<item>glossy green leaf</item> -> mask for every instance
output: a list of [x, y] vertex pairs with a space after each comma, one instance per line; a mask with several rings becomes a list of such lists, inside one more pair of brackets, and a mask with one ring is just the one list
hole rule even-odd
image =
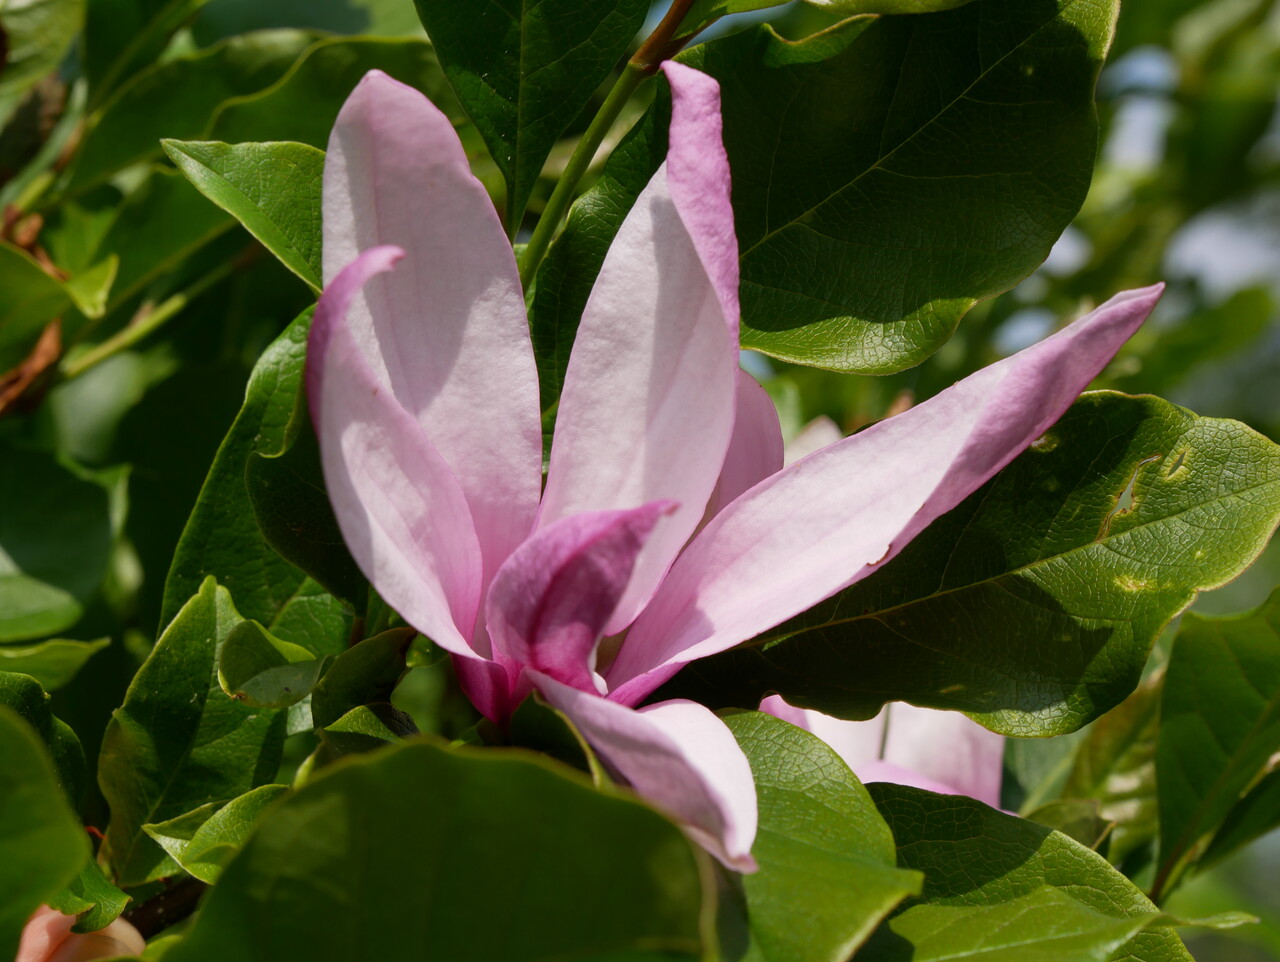
[[84, 22], [85, 0], [6, 0], [0, 7], [0, 27], [5, 37], [5, 54], [0, 81], [0, 97], [21, 92], [57, 69]]
[[[288, 793], [288, 786], [271, 784], [261, 786], [234, 799], [200, 821], [188, 838], [180, 838], [193, 819], [179, 819], [144, 827], [188, 873], [209, 884], [216, 882], [224, 866], [242, 846], [264, 811], [277, 799]], [[167, 831], [175, 831], [180, 835], [169, 835]]]
[[42, 740], [55, 768], [66, 798], [74, 806], [78, 805], [83, 794], [85, 775], [85, 758], [79, 738], [69, 726], [53, 715], [49, 696], [34, 678], [22, 674], [0, 673], [0, 705], [16, 713]]
[[[356, 609], [368, 598], [368, 583], [346, 546], [325, 487], [318, 443], [306, 411], [298, 413], [300, 424], [287, 451], [267, 456], [256, 452], [250, 455], [245, 468], [245, 485], [254, 516], [265, 540], [285, 559], [304, 571], [334, 595], [345, 600]], [[307, 400], [300, 395], [299, 406], [305, 406]]]
[[1098, 137], [1092, 94], [1116, 16], [1116, 0], [977, 0], [953, 10], [916, 16], [851, 20], [806, 42], [788, 43], [765, 27], [693, 49], [681, 58], [720, 79], [740, 254], [743, 346], [796, 362], [849, 371], [888, 373], [919, 363], [950, 337], [963, 314], [978, 301], [1007, 289], [1038, 266], [1079, 208], [1088, 187]]
[[276, 82], [316, 39], [307, 32], [281, 30], [231, 38], [210, 48], [147, 67], [103, 104], [81, 145], [67, 185], [70, 191], [79, 193], [132, 164], [162, 156], [161, 138], [200, 139], [207, 131], [211, 116], [219, 105], [231, 98], [257, 92]]
[[309, 310], [299, 317], [268, 347], [255, 366], [246, 389], [244, 405], [218, 451], [179, 543], [165, 585], [162, 623], [167, 623], [209, 574], [230, 591], [243, 615], [269, 627], [303, 585], [305, 575], [278, 555], [263, 538], [254, 519], [244, 485], [245, 464], [253, 450], [283, 451], [296, 414], [311, 314]]
[[1072, 731], [1116, 705], [1136, 687], [1150, 647], [1161, 629], [1202, 591], [1230, 581], [1257, 557], [1280, 518], [1280, 447], [1238, 422], [1198, 417], [1161, 399], [1100, 392], [1084, 395], [1050, 431], [986, 485], [928, 528], [879, 572], [738, 649], [695, 663], [668, 685], [667, 693], [688, 692], [720, 705], [752, 706], [772, 690], [793, 703], [843, 717], [872, 717], [890, 699], [963, 711], [994, 730], [1011, 735], [1046, 735]]
[[285, 717], [281, 712], [245, 707], [226, 695], [216, 683], [216, 650], [241, 620], [228, 593], [210, 578], [174, 618], [129, 687], [122, 706], [115, 712], [105, 734], [99, 764], [99, 783], [112, 811], [102, 850], [120, 884], [130, 887], [174, 872], [173, 860], [143, 831], [142, 825], [166, 820], [209, 802], [229, 800], [271, 780], [280, 763]]
[[324, 152], [307, 145], [288, 142], [235, 144], [164, 140], [164, 151], [201, 193], [232, 215], [287, 267], [318, 293], [322, 285], [320, 257], [320, 200]]
[[410, 716], [389, 703], [383, 702], [355, 707], [326, 727], [317, 731], [327, 749], [337, 755], [368, 752], [396, 743], [402, 739], [418, 733], [418, 729]]
[[7, 506], [0, 513], [0, 641], [32, 639], [62, 631], [75, 624], [104, 576], [112, 544], [112, 533], [108, 493], [101, 485], [80, 477], [49, 454], [5, 448], [0, 455], [0, 504]]
[[430, 44], [416, 38], [335, 37], [324, 40], [311, 47], [286, 74], [270, 86], [254, 94], [225, 103], [211, 119], [201, 138], [236, 143], [252, 141], [293, 141], [323, 149], [341, 105], [367, 71], [375, 68], [423, 92], [451, 118], [460, 119], [460, 112]]
[[[1129, 952], [1127, 946], [1145, 927], [1168, 923], [1142, 892], [1098, 855], [1065, 836], [1024, 819], [1013, 817], [961, 796], [942, 796], [907, 787], [885, 783], [868, 786], [897, 841], [899, 865], [925, 873], [924, 892], [881, 928], [858, 956], [859, 962], [908, 958], [914, 960], [961, 959], [991, 962], [1108, 962]], [[1175, 954], [1138, 956], [1152, 960], [1180, 958]], [[1172, 933], [1159, 929], [1155, 945]]]
[[45, 690], [52, 691], [68, 683], [92, 656], [110, 644], [110, 638], [103, 638], [91, 642], [57, 639], [50, 640], [31, 645], [0, 645], [0, 672], [14, 672], [29, 675], [36, 679]]
[[49, 275], [24, 251], [6, 242], [0, 241], [0, 374], [8, 371], [25, 358], [44, 328], [71, 304], [71, 298], [65, 287]]
[[1189, 859], [1194, 859], [1205, 839], [1224, 820], [1248, 787], [1272, 765], [1271, 759], [1280, 749], [1280, 595], [1277, 591], [1262, 607], [1244, 615], [1218, 618], [1191, 614], [1183, 618], [1165, 677], [1156, 761], [1160, 833], [1159, 870], [1153, 891], [1166, 894]]
[[12, 711], [0, 704], [0, 779], [0, 958], [16, 957], [20, 934], [29, 914], [71, 881], [90, 854], [89, 839], [70, 810], [56, 780], [53, 767], [36, 733]]
[[1109, 858], [1118, 863], [1130, 852], [1155, 838], [1157, 822], [1155, 753], [1160, 724], [1160, 698], [1164, 671], [1157, 671], [1150, 676], [1123, 702], [1092, 724], [1077, 751], [1062, 794], [1069, 798], [1098, 800], [1100, 816], [1113, 823], [1108, 850]]
[[105, 927], [121, 915], [131, 900], [130, 896], [108, 881], [97, 861], [90, 857], [85, 863], [78, 875], [65, 889], [49, 901], [49, 905], [66, 915], [77, 915], [73, 931], [81, 933], [97, 931]]
[[522, 212], [550, 150], [620, 60], [641, 27], [650, 6], [648, 0], [597, 0], [588, 11], [579, 0], [414, 0], [417, 11], [440, 56], [445, 71], [469, 117], [481, 133], [508, 185], [508, 221], [514, 221]]
[[241, 962], [302, 958], [317, 962], [410, 958], [466, 959], [470, 962], [530, 962], [553, 959], [644, 959], [643, 951], [672, 960], [702, 958], [703, 860], [672, 824], [635, 800], [598, 793], [564, 768], [522, 752], [447, 750], [430, 743], [415, 743], [351, 759], [327, 771], [270, 812], [206, 897], [193, 928], [166, 956], [167, 962], [233, 958]]
[[836, 753], [812, 734], [769, 715], [756, 712], [728, 716], [725, 720], [750, 762], [759, 801], [760, 823], [752, 851], [760, 870], [742, 877], [751, 948], [746, 958], [763, 962], [845, 962], [881, 921], [904, 897], [920, 893], [921, 875], [897, 868], [893, 836], [863, 787]]
[[314, 655], [338, 654], [345, 650], [350, 640], [351, 613], [340, 601], [325, 591], [320, 585], [308, 578], [303, 580], [296, 591], [284, 604], [269, 628], [275, 636], [305, 648]]
[[130, 76], [153, 63], [170, 38], [207, 0], [88, 0], [83, 69], [89, 83], [95, 103], [99, 102]]
[[406, 670], [406, 656], [416, 631], [410, 628], [395, 628], [363, 641], [337, 656], [313, 692], [311, 709], [317, 728], [327, 728], [353, 708], [363, 705], [389, 701], [392, 692]]
[[277, 639], [255, 621], [243, 621], [233, 628], [219, 650], [217, 664], [217, 677], [222, 690], [229, 696], [250, 707], [283, 708], [296, 703], [308, 695], [319, 679], [324, 663], [305, 647]]

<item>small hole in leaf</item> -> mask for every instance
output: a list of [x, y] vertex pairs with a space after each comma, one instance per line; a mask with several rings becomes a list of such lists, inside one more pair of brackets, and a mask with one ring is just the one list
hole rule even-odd
[[1135, 492], [1137, 479], [1143, 466], [1161, 459], [1162, 455], [1156, 454], [1142, 460], [1135, 467], [1126, 485], [1117, 498], [1115, 507], [1104, 517], [1098, 540], [1106, 537], [1113, 521], [1116, 517], [1130, 512], [1134, 509], [1136, 501]]

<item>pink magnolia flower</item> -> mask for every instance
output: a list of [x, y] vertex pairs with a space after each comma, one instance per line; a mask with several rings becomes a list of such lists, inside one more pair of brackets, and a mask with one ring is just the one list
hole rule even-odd
[[934, 710], [903, 703], [887, 704], [875, 718], [864, 721], [846, 721], [812, 710], [796, 708], [775, 694], [763, 700], [759, 709], [814, 733], [838, 753], [862, 782], [888, 782], [916, 787], [943, 794], [966, 795], [999, 809], [1003, 770], [1004, 737], [983, 727], [960, 712]]
[[674, 101], [668, 157], [620, 225], [585, 309], [569, 361], [543, 490], [539, 393], [522, 292], [511, 245], [447, 118], [419, 93], [375, 71], [366, 76], [342, 109], [330, 139], [324, 178], [324, 291], [311, 330], [307, 381], [329, 495], [351, 552], [381, 596], [411, 624], [453, 655], [462, 684], [479, 710], [501, 724], [532, 689], [571, 718], [610, 768], [643, 796], [680, 819], [688, 831], [728, 865], [749, 871], [757, 814], [750, 768], [724, 724], [705, 707], [681, 700], [634, 708], [687, 662], [737, 645], [865, 576], [1007, 463], [1054, 422], [1151, 309], [1159, 290], [1131, 291], [1028, 351], [983, 370], [925, 403], [783, 469], [778, 416], [762, 389], [738, 368], [738, 262], [716, 82], [688, 67], [666, 64]]
[[15, 962], [84, 962], [127, 955], [139, 955], [145, 948], [145, 942], [134, 926], [122, 918], [115, 920], [100, 931], [82, 934], [72, 933], [71, 928], [76, 919], [43, 905], [31, 917], [24, 928]]

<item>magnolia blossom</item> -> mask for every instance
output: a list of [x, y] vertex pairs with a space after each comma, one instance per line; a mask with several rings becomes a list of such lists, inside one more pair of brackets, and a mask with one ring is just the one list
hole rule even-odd
[[100, 931], [82, 934], [72, 933], [71, 928], [77, 920], [75, 916], [65, 915], [43, 905], [31, 917], [24, 928], [15, 962], [89, 962], [93, 960], [141, 954], [147, 945], [135, 927], [123, 919], [117, 919]]
[[1127, 292], [1049, 339], [966, 379], [937, 397], [784, 468], [778, 417], [764, 390], [738, 368], [738, 260], [716, 82], [688, 67], [666, 64], [674, 104], [667, 159], [628, 212], [599, 271], [568, 362], [544, 487], [539, 392], [522, 292], [511, 247], [448, 119], [422, 95], [376, 71], [367, 75], [345, 103], [330, 138], [324, 177], [324, 291], [310, 335], [307, 381], [329, 495], [351, 553], [384, 599], [415, 627], [453, 655], [461, 683], [477, 708], [500, 725], [533, 689], [570, 718], [617, 776], [681, 821], [689, 833], [730, 866], [749, 871], [757, 814], [750, 768], [725, 725], [705, 707], [681, 699], [635, 708], [686, 663], [737, 645], [864, 577], [991, 476], [1052, 424], [1150, 311], [1159, 290]]
[[846, 721], [812, 710], [796, 708], [775, 695], [763, 700], [759, 709], [814, 733], [836, 751], [862, 782], [889, 782], [921, 788], [942, 794], [965, 795], [999, 808], [1003, 769], [1004, 737], [987, 729], [958, 712], [933, 710], [902, 703], [887, 704], [875, 718], [865, 721]]

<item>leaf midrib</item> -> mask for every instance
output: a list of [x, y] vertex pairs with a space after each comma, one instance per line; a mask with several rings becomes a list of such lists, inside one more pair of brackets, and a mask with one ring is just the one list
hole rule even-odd
[[[748, 247], [740, 252], [739, 261], [744, 261], [748, 255], [780, 233], [796, 225], [855, 186], [868, 174], [879, 169], [901, 149], [914, 141], [921, 133], [935, 124], [961, 101], [992, 72], [1006, 60], [1029, 43], [1073, 5], [1078, 0], [1068, 0], [1054, 15], [980, 71], [962, 92], [942, 106], [936, 113], [925, 121], [890, 150], [882, 155], [842, 186], [776, 228], [769, 230]], [[771, 172], [768, 188], [771, 192], [773, 177]]]

